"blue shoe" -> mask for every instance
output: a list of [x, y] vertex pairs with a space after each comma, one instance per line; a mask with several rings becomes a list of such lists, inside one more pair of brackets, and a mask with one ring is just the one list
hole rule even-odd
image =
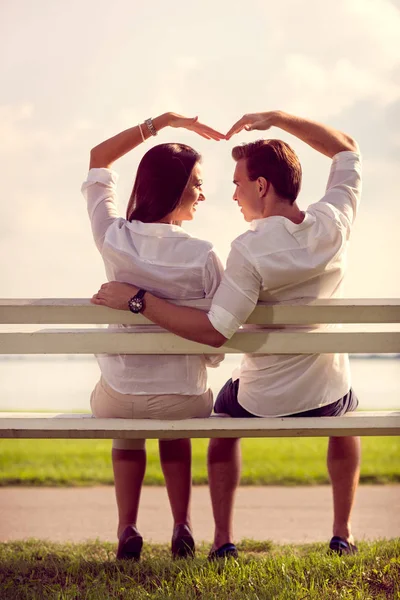
[[228, 558], [238, 558], [238, 552], [236, 546], [232, 543], [226, 543], [219, 548], [209, 553], [208, 558], [210, 560], [214, 560]]
[[329, 545], [329, 549], [334, 552], [340, 555], [340, 556], [345, 555], [353, 555], [358, 552], [358, 548], [354, 545], [349, 542], [338, 536], [334, 536], [331, 540]]

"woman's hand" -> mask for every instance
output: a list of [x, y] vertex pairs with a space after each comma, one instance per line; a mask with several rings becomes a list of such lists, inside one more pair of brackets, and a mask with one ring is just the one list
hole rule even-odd
[[130, 284], [113, 281], [103, 284], [97, 293], [92, 296], [91, 303], [106, 306], [114, 309], [125, 310], [129, 310], [128, 302], [132, 297], [136, 295], [139, 290], [140, 289]]
[[184, 128], [194, 132], [203, 137], [207, 139], [212, 139], [218, 141], [225, 139], [225, 135], [210, 127], [204, 124], [199, 122], [197, 116], [193, 118], [187, 118], [181, 115], [174, 113], [167, 113], [168, 119], [168, 125], [175, 128]]
[[244, 129], [247, 131], [256, 130], [268, 130], [270, 127], [278, 124], [279, 115], [279, 111], [268, 111], [270, 112], [246, 114], [232, 126], [226, 135], [226, 139], [229, 140], [234, 135], [240, 132]]

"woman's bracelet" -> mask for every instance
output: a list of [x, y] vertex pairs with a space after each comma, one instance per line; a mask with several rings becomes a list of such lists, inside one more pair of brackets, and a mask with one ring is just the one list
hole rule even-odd
[[138, 124], [138, 125], [140, 132], [142, 140], [142, 142], [145, 142], [145, 138], [142, 130], [141, 124]]
[[145, 123], [149, 131], [152, 136], [156, 136], [157, 134], [157, 132], [154, 126], [153, 122], [151, 118], [149, 118], [145, 120]]

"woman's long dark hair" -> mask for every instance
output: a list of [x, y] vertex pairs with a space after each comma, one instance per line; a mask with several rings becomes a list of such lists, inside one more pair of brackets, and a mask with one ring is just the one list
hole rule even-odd
[[137, 220], [147, 223], [159, 221], [174, 210], [179, 204], [181, 197], [195, 164], [201, 160], [201, 156], [191, 147], [183, 144], [173, 143], [167, 143], [158, 145], [150, 149], [143, 157], [139, 165], [131, 196], [127, 208], [127, 221]]

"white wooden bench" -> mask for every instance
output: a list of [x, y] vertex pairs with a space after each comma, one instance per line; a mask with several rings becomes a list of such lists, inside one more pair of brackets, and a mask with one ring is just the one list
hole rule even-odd
[[[0, 353], [5, 355], [14, 354], [83, 354], [106, 353], [155, 354], [185, 354], [216, 353], [215, 348], [185, 340], [167, 332], [157, 331], [144, 316], [91, 305], [89, 300], [53, 299], [23, 299], [19, 300], [0, 300], [0, 323], [7, 325], [7, 330], [0, 333]], [[89, 415], [78, 415], [31, 413], [0, 413], [0, 438], [128, 438], [293, 437], [369, 435], [395, 436], [400, 434], [400, 410], [389, 412], [357, 412], [342, 417], [230, 419], [220, 417], [177, 421], [102, 419], [93, 418]], [[275, 327], [269, 330], [259, 329], [238, 331], [222, 348], [224, 353], [284, 354], [341, 353], [400, 353], [400, 308], [400, 300], [318, 300], [305, 304], [277, 305], [260, 303], [248, 320], [248, 324], [261, 324]], [[107, 330], [98, 326], [111, 323], [143, 325], [138, 332]], [[315, 324], [352, 324], [354, 328], [315, 329], [311, 331], [303, 331], [297, 327]], [[17, 331], [15, 325], [63, 325], [62, 329], [47, 328], [31, 331]], [[206, 301], [185, 302], [184, 304], [204, 309], [210, 304]], [[93, 326], [82, 330], [80, 324]], [[376, 324], [373, 330], [366, 325]], [[64, 328], [72, 323], [75, 328]], [[375, 330], [378, 323], [382, 330]]]

